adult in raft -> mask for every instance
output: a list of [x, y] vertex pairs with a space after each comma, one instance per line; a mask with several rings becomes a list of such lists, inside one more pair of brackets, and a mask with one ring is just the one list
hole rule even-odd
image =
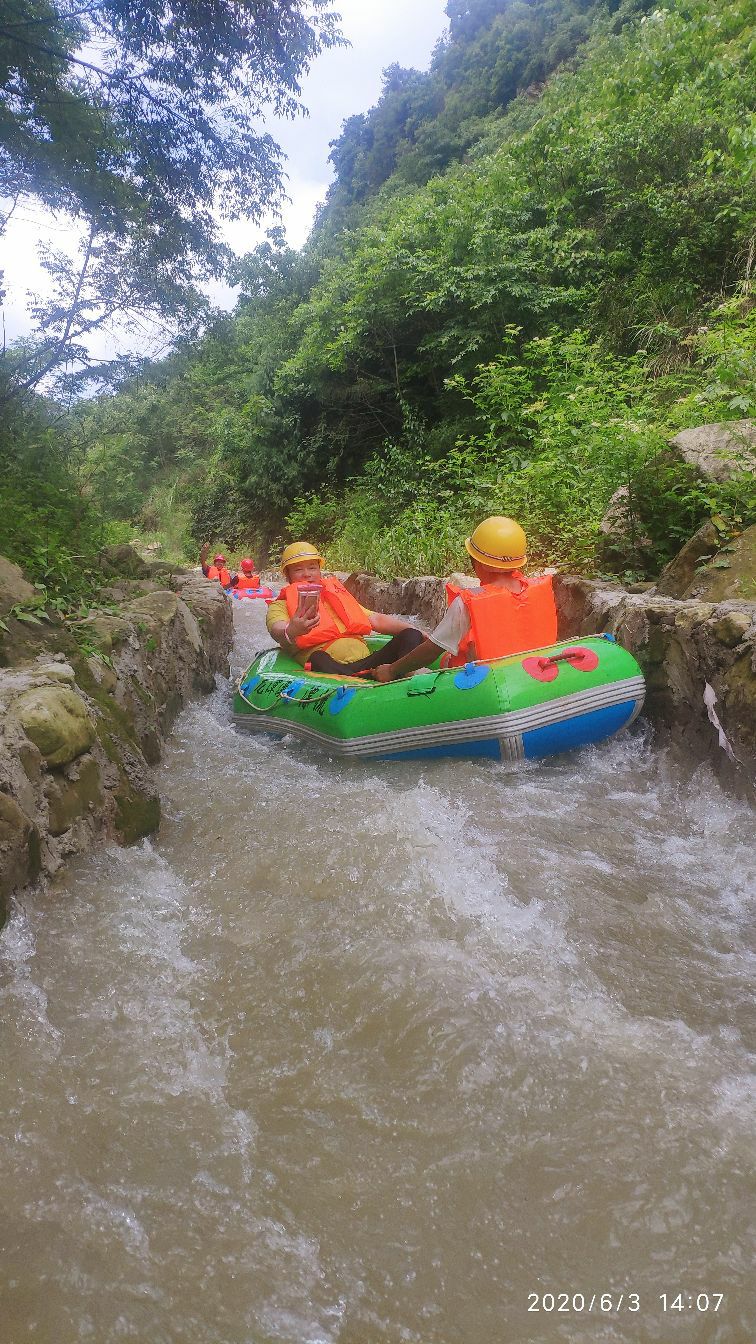
[[251, 592], [255, 593], [260, 592], [270, 594], [270, 590], [261, 588], [260, 575], [254, 571], [254, 563], [251, 557], [243, 557], [240, 562], [240, 571], [236, 577], [237, 581], [233, 586], [236, 592], [241, 593]]
[[557, 618], [551, 576], [527, 579], [521, 571], [526, 559], [526, 536], [519, 524], [508, 517], [492, 516], [483, 521], [464, 542], [481, 587], [460, 589], [447, 584], [449, 604], [444, 617], [430, 636], [405, 656], [389, 665], [384, 662], [374, 669], [373, 678], [381, 683], [411, 675], [443, 654], [442, 667], [462, 666], [467, 662], [493, 659], [553, 644], [557, 637]]
[[208, 564], [208, 557], [211, 543], [207, 542], [202, 545], [199, 557], [202, 570], [204, 577], [218, 581], [224, 589], [237, 586], [239, 576], [230, 572], [228, 568], [225, 556], [220, 552], [215, 555], [212, 564]]
[[[269, 633], [288, 654], [317, 672], [350, 675], [375, 668], [379, 664], [389, 664], [407, 654], [423, 641], [422, 632], [397, 617], [365, 610], [337, 578], [322, 576], [321, 566], [324, 562], [316, 547], [304, 540], [286, 546], [281, 558], [281, 569], [287, 581], [276, 600], [268, 607], [266, 620]], [[371, 631], [394, 636], [381, 650], [372, 654], [364, 639]]]

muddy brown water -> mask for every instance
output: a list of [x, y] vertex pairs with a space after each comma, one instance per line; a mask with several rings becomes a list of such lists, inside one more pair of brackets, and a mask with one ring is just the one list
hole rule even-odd
[[[756, 1336], [751, 1280], [754, 1134], [751, 900], [756, 887], [753, 812], [720, 790], [707, 767], [680, 766], [641, 723], [612, 743], [540, 764], [336, 762], [293, 742], [236, 734], [226, 685], [182, 715], [159, 774], [165, 816], [158, 839], [127, 851], [109, 847], [74, 863], [49, 891], [24, 895], [0, 937], [0, 1344], [40, 1344], [465, 1344], [642, 1341], [743, 1344]], [[237, 608], [236, 669], [262, 644], [262, 611]]]

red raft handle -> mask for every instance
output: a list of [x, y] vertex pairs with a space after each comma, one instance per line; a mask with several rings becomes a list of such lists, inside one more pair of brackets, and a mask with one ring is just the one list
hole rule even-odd
[[533, 678], [542, 682], [550, 682], [555, 680], [560, 670], [558, 664], [562, 662], [567, 662], [577, 671], [588, 672], [594, 670], [598, 666], [599, 660], [598, 656], [593, 650], [579, 646], [566, 649], [561, 652], [550, 657], [530, 657], [523, 660], [522, 667]]

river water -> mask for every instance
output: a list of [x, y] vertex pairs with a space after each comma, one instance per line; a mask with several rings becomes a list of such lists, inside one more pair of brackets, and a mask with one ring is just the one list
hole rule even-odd
[[[751, 1288], [754, 1135], [752, 969], [747, 900], [756, 888], [752, 812], [719, 789], [707, 767], [680, 767], [640, 723], [616, 742], [541, 764], [335, 762], [292, 742], [235, 734], [226, 685], [182, 715], [159, 773], [165, 816], [158, 839], [126, 851], [111, 847], [73, 863], [53, 889], [24, 896], [0, 937], [0, 1344], [117, 1344], [509, 1344], [569, 1341], [746, 1344], [756, 1336]], [[263, 642], [262, 611], [236, 608], [238, 669]]]

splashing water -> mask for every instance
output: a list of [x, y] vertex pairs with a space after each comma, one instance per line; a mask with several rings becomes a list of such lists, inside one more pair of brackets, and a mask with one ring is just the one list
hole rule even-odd
[[[165, 815], [158, 841], [125, 851], [109, 848], [72, 865], [57, 887], [22, 899], [0, 938], [2, 1256], [2, 1344], [138, 1341], [153, 1344], [486, 1344], [498, 1341], [700, 1341], [737, 1344], [753, 1338], [747, 1176], [753, 1155], [752, 1014], [748, 900], [756, 887], [748, 805], [724, 795], [705, 767], [681, 770], [641, 726], [603, 747], [533, 765], [438, 761], [382, 764], [331, 760], [290, 741], [234, 734], [227, 686], [182, 716], [159, 775]], [[261, 609], [236, 605], [238, 671], [265, 640]]]

